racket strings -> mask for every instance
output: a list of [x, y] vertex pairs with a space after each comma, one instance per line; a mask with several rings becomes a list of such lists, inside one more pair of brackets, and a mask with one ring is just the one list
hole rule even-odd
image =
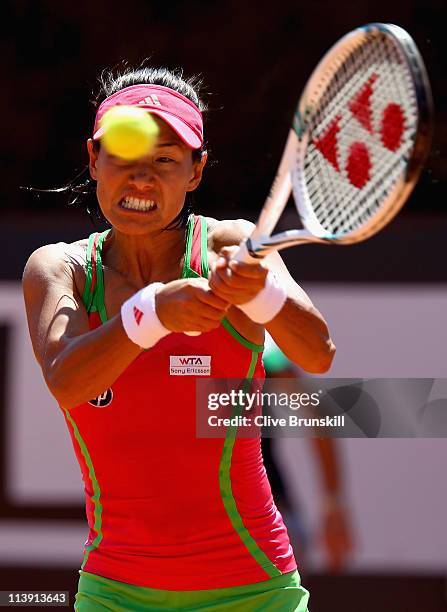
[[[317, 201], [313, 197], [315, 211], [318, 215], [323, 225], [333, 233], [339, 228], [328, 225], [331, 221], [331, 211], [341, 213], [337, 216], [338, 222], [342, 221], [349, 202], [349, 185], [343, 182], [334, 189], [333, 181], [331, 175], [331, 170], [327, 163], [328, 158], [332, 154], [336, 159], [336, 164], [332, 163], [336, 170], [340, 171], [338, 159], [339, 153], [337, 144], [330, 149], [332, 143], [330, 139], [319, 147], [319, 151], [322, 155], [315, 153], [315, 157], [308, 160], [308, 167], [314, 167], [309, 164], [317, 162], [318, 166], [318, 177], [324, 177], [323, 181], [316, 180], [314, 194], [320, 196]], [[356, 69], [358, 63], [363, 61], [364, 48], [360, 47], [346, 57], [327, 88], [323, 102], [314, 119], [313, 123], [317, 125], [331, 122], [337, 129], [337, 133], [341, 130], [340, 121], [334, 123], [333, 117], [340, 118], [336, 111], [347, 105], [349, 99], [353, 94], [354, 88], [358, 87], [358, 73]], [[338, 92], [337, 96], [333, 95], [334, 90]], [[327, 206], [329, 202], [333, 203], [332, 207]]]
[[[367, 191], [360, 200], [355, 192], [350, 196], [348, 183], [341, 184], [345, 187], [340, 195], [340, 199], [344, 204], [343, 208], [348, 212], [351, 218], [347, 217], [344, 223], [342, 218], [332, 210], [332, 216], [328, 213], [326, 221], [331, 223], [333, 219], [337, 218], [340, 227], [332, 227], [333, 233], [351, 229], [347, 225], [346, 221], [350, 221], [355, 225], [355, 220], [353, 215], [352, 206], [358, 199], [357, 211], [357, 222], [362, 220], [362, 211], [369, 215], [374, 210]], [[369, 175], [369, 166], [371, 162], [368, 158], [368, 150], [363, 142], [354, 140], [354, 145], [351, 145], [351, 150], [355, 156], [349, 159], [347, 169], [350, 181], [355, 187], [362, 187], [367, 180]], [[351, 102], [351, 106], [357, 113], [357, 118], [364, 128], [370, 131], [373, 120], [372, 115], [372, 108], [370, 104], [366, 107], [362, 102], [368, 104], [371, 91], [371, 83], [377, 79], [376, 73], [373, 73], [366, 84], [366, 88], [358, 94], [356, 100], [354, 96], [355, 106]], [[351, 88], [344, 88], [344, 102], [349, 104], [349, 99], [352, 93]], [[360, 48], [360, 61], [365, 62], [365, 45]], [[350, 65], [355, 67], [357, 57], [351, 57]], [[351, 133], [350, 136], [352, 138], [356, 135]], [[376, 205], [379, 200], [375, 198]], [[378, 59], [383, 62], [383, 57]], [[363, 96], [364, 100], [360, 100]]]
[[[363, 190], [362, 197], [354, 193], [342, 183], [343, 188], [336, 191], [338, 198], [332, 197], [339, 210], [345, 210], [345, 215], [341, 215], [335, 210], [329, 208], [325, 205], [330, 195], [327, 190], [322, 194], [323, 198], [322, 206], [317, 207], [317, 211], [327, 219], [324, 225], [334, 233], [348, 231], [363, 222], [365, 218], [371, 216], [381, 201], [392, 188], [394, 183], [394, 177], [400, 173], [399, 166], [397, 174], [393, 172], [394, 168], [390, 168], [388, 163], [379, 164], [380, 159], [375, 161], [376, 173], [380, 178], [382, 174], [379, 166], [383, 164], [386, 173], [381, 183], [381, 187], [384, 193], [378, 198], [376, 191], [378, 186], [373, 184], [369, 190]], [[361, 187], [369, 178], [370, 162], [367, 158], [367, 166], [365, 171], [365, 161], [361, 158], [367, 156], [366, 146], [356, 145], [357, 150], [353, 147], [351, 152], [351, 164], [348, 168], [350, 175], [350, 182]], [[356, 175], [356, 162], [360, 170]], [[375, 195], [373, 203], [369, 197]], [[337, 221], [338, 225], [334, 226], [332, 221]], [[355, 157], [352, 156], [355, 152]]]
[[[382, 144], [386, 149], [394, 151], [399, 146], [399, 155], [390, 161], [389, 156], [381, 154], [383, 146], [375, 157], [375, 172], [382, 187], [382, 198], [376, 191], [374, 181], [364, 196], [353, 207], [350, 220], [354, 229], [358, 227], [371, 217], [386, 199], [404, 170], [408, 159], [407, 153], [413, 148], [415, 129], [412, 133], [403, 131], [405, 114], [416, 128], [418, 116], [416, 111], [417, 107], [415, 96], [412, 104], [408, 104], [408, 91], [413, 91], [413, 86], [409, 71], [401, 68], [406, 65], [404, 58], [399, 56], [398, 49], [385, 38], [384, 44], [378, 46], [378, 57], [380, 62], [390, 70], [390, 78], [383, 90], [379, 90], [377, 98], [379, 102], [371, 107], [377, 125], [382, 118], [381, 131], [380, 135]], [[390, 109], [391, 113], [388, 127], [384, 128], [383, 123], [387, 116], [386, 112], [381, 118], [378, 112], [380, 108]], [[389, 103], [388, 98], [391, 91], [394, 95], [395, 102]], [[350, 227], [346, 224], [341, 226], [341, 231], [350, 231]], [[378, 150], [372, 148], [373, 154]], [[405, 109], [401, 116], [401, 109]], [[387, 78], [387, 72], [383, 75]]]
[[309, 139], [304, 161], [304, 171], [298, 174], [298, 188], [302, 191], [317, 221], [327, 233], [333, 235], [351, 232], [366, 223], [384, 203], [404, 172], [414, 141], [418, 119], [417, 104], [411, 74], [401, 50], [387, 35], [377, 33], [355, 48], [348, 48], [335, 59], [335, 73], [333, 64], [314, 89], [314, 99], [310, 95], [306, 120]]

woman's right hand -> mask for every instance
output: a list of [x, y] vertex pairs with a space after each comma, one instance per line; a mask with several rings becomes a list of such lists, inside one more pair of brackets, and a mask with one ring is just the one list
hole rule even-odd
[[209, 287], [207, 279], [203, 278], [183, 279], [170, 282], [158, 290], [155, 296], [155, 302], [157, 315], [161, 323], [168, 329], [174, 332], [184, 332], [191, 331], [206, 332], [218, 327], [221, 320], [225, 317], [230, 304], [213, 293]]

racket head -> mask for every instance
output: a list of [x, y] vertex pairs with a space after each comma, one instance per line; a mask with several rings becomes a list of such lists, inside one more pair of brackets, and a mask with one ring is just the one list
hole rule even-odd
[[321, 60], [307, 83], [297, 108], [293, 126], [297, 136], [296, 154], [291, 165], [292, 186], [297, 210], [304, 227], [317, 239], [346, 244], [364, 240], [377, 232], [395, 216], [409, 196], [418, 179], [430, 147], [433, 106], [429, 81], [422, 57], [409, 34], [397, 25], [373, 23], [354, 30], [338, 41]]

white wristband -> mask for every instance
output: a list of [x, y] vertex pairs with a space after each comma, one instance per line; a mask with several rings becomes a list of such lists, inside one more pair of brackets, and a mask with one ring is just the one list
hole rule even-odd
[[287, 294], [285, 290], [279, 283], [273, 272], [269, 271], [266, 278], [265, 285], [261, 291], [250, 301], [242, 305], [236, 306], [243, 312], [253, 321], [260, 324], [264, 324], [272, 320], [279, 312], [282, 308], [287, 298]]
[[155, 305], [155, 295], [157, 290], [164, 285], [159, 282], [149, 285], [140, 290], [125, 302], [121, 308], [121, 316], [124, 329], [129, 338], [136, 344], [143, 348], [149, 348], [153, 346], [162, 338], [172, 332], [162, 325], [157, 315]]

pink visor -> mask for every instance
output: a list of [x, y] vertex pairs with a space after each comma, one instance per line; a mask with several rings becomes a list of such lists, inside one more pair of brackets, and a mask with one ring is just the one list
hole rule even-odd
[[203, 123], [201, 113], [195, 104], [184, 96], [169, 88], [157, 85], [139, 84], [122, 89], [104, 100], [97, 110], [93, 134], [93, 139], [98, 140], [103, 134], [104, 129], [99, 126], [100, 120], [107, 110], [118, 105], [129, 105], [147, 109], [150, 113], [159, 117], [169, 125], [185, 144], [193, 149], [199, 149], [203, 143]]

